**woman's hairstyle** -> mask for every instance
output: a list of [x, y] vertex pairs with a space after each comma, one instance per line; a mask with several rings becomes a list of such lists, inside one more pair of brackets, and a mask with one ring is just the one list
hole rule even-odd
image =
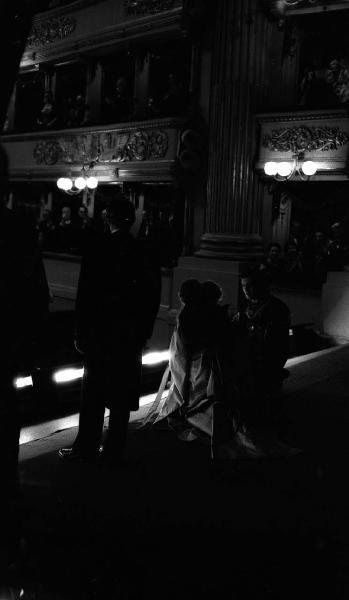
[[204, 302], [211, 304], [215, 304], [221, 299], [223, 295], [223, 291], [221, 287], [215, 282], [210, 280], [207, 280], [201, 284], [203, 297]]
[[181, 300], [184, 304], [199, 304], [202, 300], [202, 287], [199, 281], [195, 279], [188, 279], [182, 283], [179, 292], [179, 296]]
[[135, 221], [135, 209], [133, 204], [128, 199], [123, 193], [117, 192], [114, 196], [108, 198], [106, 208], [107, 217], [112, 224], [118, 227], [121, 227], [129, 229]]

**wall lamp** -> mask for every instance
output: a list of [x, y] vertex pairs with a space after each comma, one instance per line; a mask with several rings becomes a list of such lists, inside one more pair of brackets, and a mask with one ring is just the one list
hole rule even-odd
[[317, 166], [315, 162], [308, 160], [304, 161], [304, 154], [295, 154], [292, 161], [269, 161], [264, 164], [264, 173], [268, 176], [273, 177], [279, 181], [283, 181], [293, 179], [299, 177], [302, 181], [309, 180], [317, 171]]
[[60, 177], [57, 181], [57, 187], [68, 194], [73, 195], [81, 193], [84, 189], [88, 188], [90, 190], [96, 189], [98, 185], [98, 178], [90, 174], [90, 170], [94, 167], [94, 163], [91, 163], [87, 168], [83, 165], [81, 172], [76, 178], [68, 177]]

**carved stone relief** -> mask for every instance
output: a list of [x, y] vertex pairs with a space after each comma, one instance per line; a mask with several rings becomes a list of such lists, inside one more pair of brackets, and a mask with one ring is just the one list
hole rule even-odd
[[338, 127], [307, 127], [302, 126], [298, 127], [285, 127], [278, 129], [272, 130], [270, 134], [265, 134], [262, 140], [262, 146], [272, 151], [289, 152], [297, 153], [307, 151], [325, 151], [336, 150], [340, 147], [348, 143], [349, 139], [349, 135]]
[[58, 161], [68, 164], [85, 163], [97, 160], [99, 163], [154, 160], [164, 158], [168, 149], [168, 136], [166, 132], [159, 130], [137, 130], [130, 132], [120, 133], [115, 131], [60, 137], [56, 139], [42, 140], [35, 145], [33, 152], [33, 157], [37, 164], [55, 165]]
[[149, 15], [161, 12], [172, 8], [174, 4], [174, 0], [124, 0], [123, 4], [128, 15], [137, 16], [142, 16]]
[[76, 18], [68, 17], [61, 17], [57, 18], [54, 18], [47, 21], [39, 22], [34, 25], [28, 37], [27, 46], [30, 47], [44, 45], [63, 40], [75, 31], [77, 24]]

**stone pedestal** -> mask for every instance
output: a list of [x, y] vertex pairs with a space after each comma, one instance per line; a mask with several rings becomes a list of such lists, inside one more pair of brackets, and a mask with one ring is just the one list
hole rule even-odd
[[329, 336], [337, 343], [349, 343], [349, 271], [341, 272], [328, 272], [327, 281], [323, 286], [322, 291], [321, 307], [322, 313], [322, 325], [323, 333]]

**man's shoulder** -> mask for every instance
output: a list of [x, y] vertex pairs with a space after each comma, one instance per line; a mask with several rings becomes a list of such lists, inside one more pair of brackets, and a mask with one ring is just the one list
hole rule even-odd
[[269, 303], [269, 307], [272, 313], [281, 317], [286, 316], [284, 317], [289, 317], [290, 315], [290, 310], [288, 306], [285, 302], [278, 298], [272, 295], [271, 294]]

